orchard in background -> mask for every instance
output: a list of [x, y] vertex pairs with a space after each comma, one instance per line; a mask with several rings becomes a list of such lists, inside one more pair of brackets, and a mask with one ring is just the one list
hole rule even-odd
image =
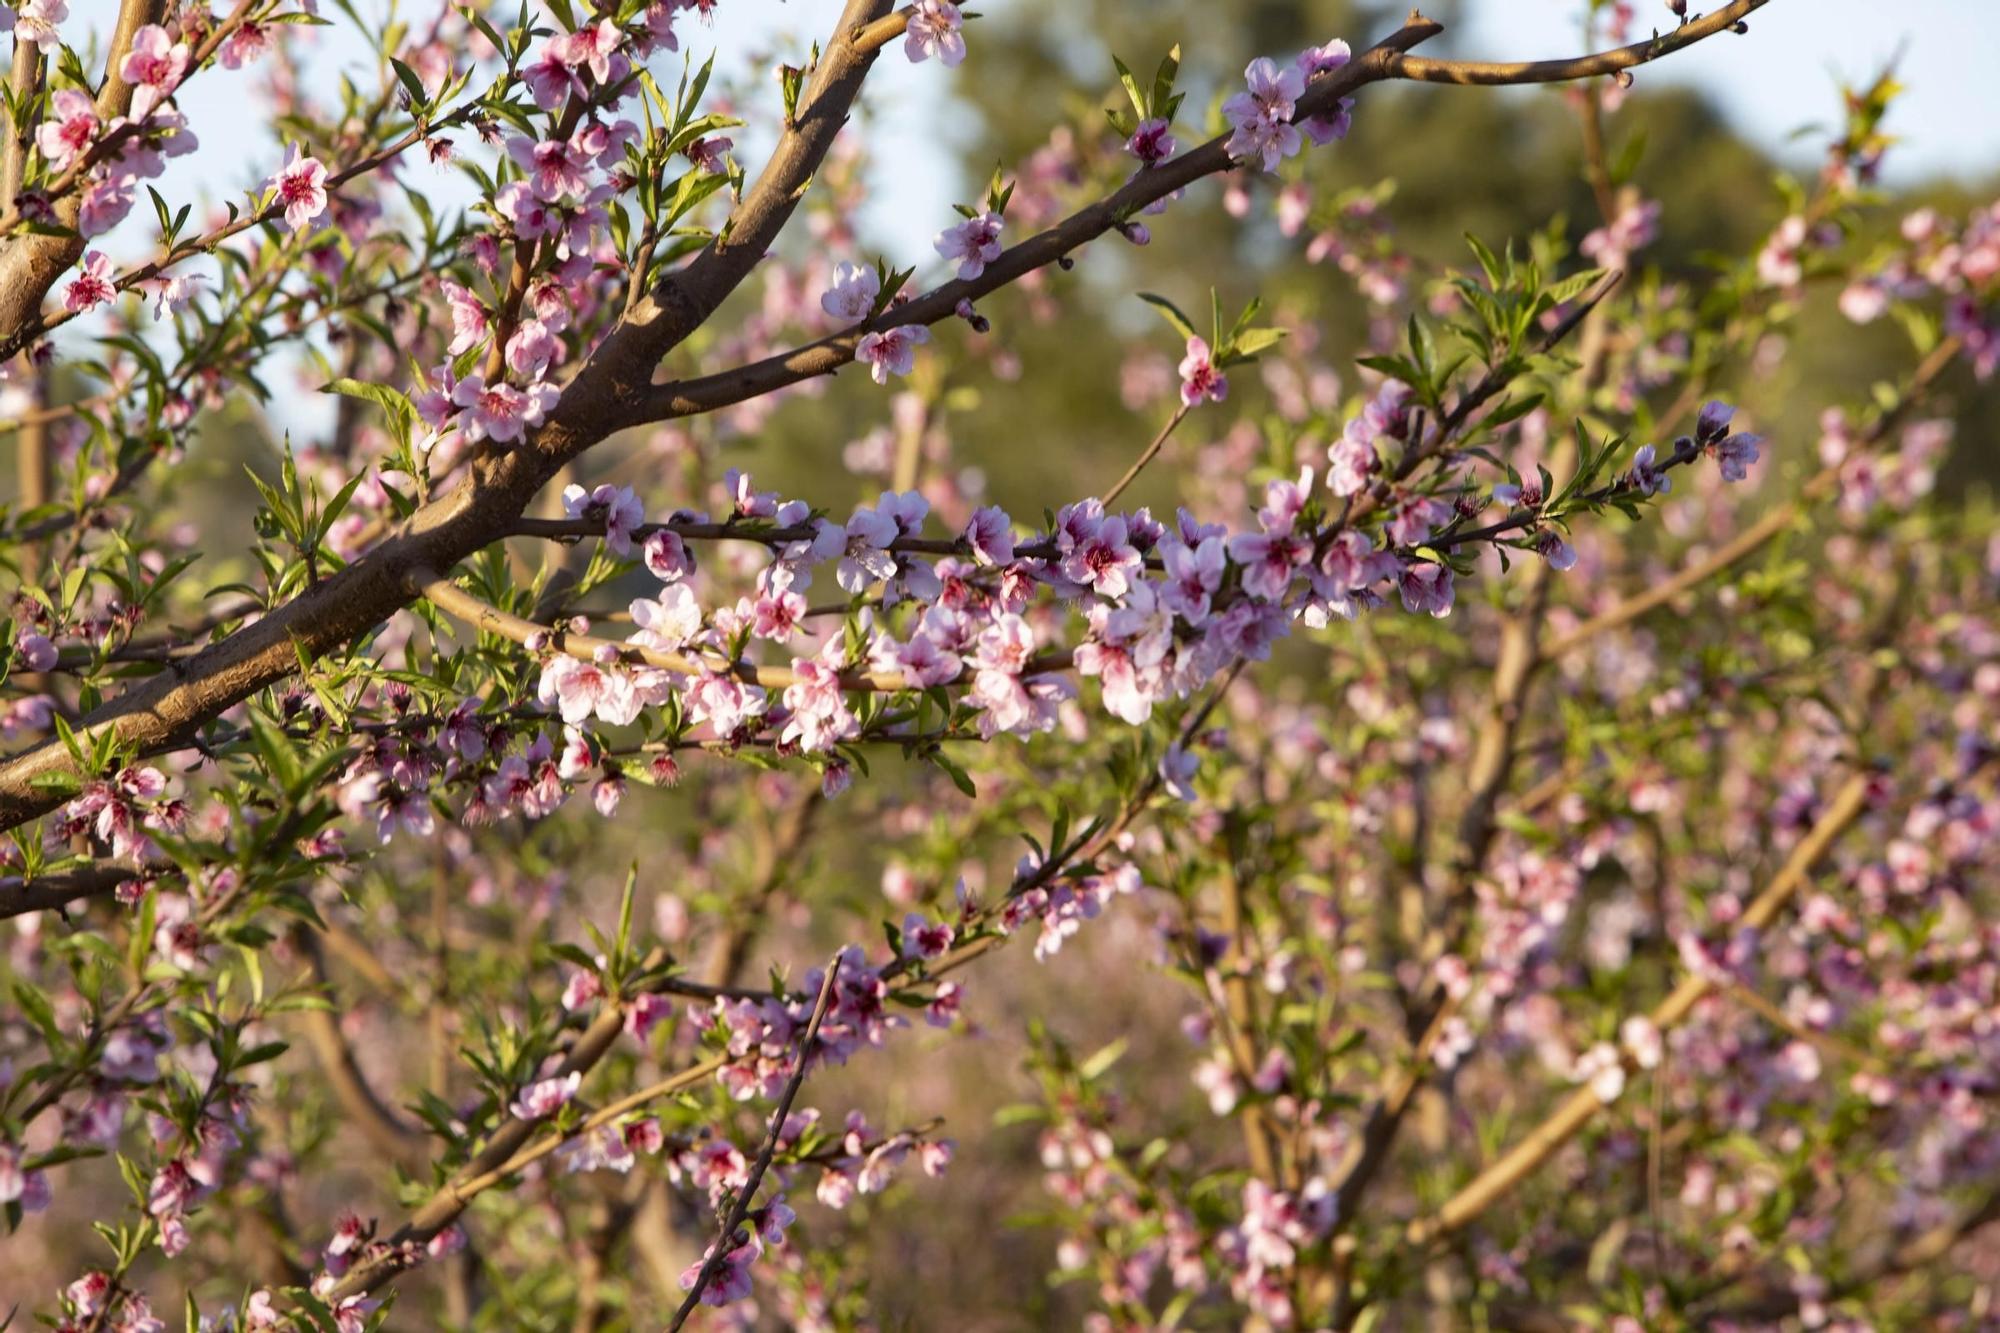
[[[863, 199], [896, 187], [870, 79], [907, 61], [979, 90], [983, 38], [1010, 23], [938, 0], [798, 3], [718, 62], [720, 0], [404, 7], [127, 0], [95, 25], [59, 0], [0, 7], [12, 44], [0, 160], [0, 433], [20, 462], [0, 533], [11, 617], [0, 652], [0, 915], [10, 919], [0, 1024], [0, 1318], [73, 1330], [466, 1328], [1976, 1328], [1991, 1322], [2000, 1214], [2000, 945], [1996, 893], [2000, 531], [1984, 498], [1936, 480], [1984, 457], [1971, 408], [2000, 359], [2000, 205], [1900, 208], [1877, 187], [1894, 79], [1848, 91], [1816, 178], [1780, 181], [1748, 245], [1648, 261], [1664, 230], [1732, 238], [1744, 222], [1650, 193], [1641, 66], [1747, 40], [1765, 2], [1585, 5], [1586, 56], [1526, 64], [1429, 58], [1442, 26], [1421, 14], [1225, 62], [1212, 16], [1145, 50], [1090, 39], [1097, 6], [1067, 10], [1068, 57], [992, 124], [1039, 145], [1003, 159], [916, 254], [868, 240]], [[1482, 144], [1532, 222], [1425, 254], [1400, 240], [1395, 181], [1342, 165], [1375, 116], [1394, 155], [1422, 156], [1429, 101], [1552, 84], [1583, 215], [1522, 192], [1544, 147]], [[249, 69], [268, 143], [182, 114], [203, 81]], [[1219, 223], [1313, 276], [1246, 286]], [[1792, 369], [1836, 338], [1862, 349], [1845, 377]], [[1681, 135], [1659, 151], [1708, 171], [1726, 145]], [[1214, 254], [1160, 263], [1184, 221]]]

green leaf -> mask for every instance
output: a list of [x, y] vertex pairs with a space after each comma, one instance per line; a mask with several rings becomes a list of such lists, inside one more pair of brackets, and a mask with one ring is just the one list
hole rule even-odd
[[965, 770], [947, 756], [940, 750], [930, 756], [931, 762], [946, 773], [958, 789], [967, 797], [974, 798], [978, 796], [977, 788]]
[[1485, 418], [1484, 424], [1489, 427], [1496, 427], [1510, 423], [1527, 415], [1540, 406], [1544, 396], [1538, 393], [1529, 395], [1519, 400], [1505, 400]]
[[1135, 113], [1141, 120], [1148, 116], [1148, 101], [1146, 96], [1141, 90], [1136, 78], [1122, 60], [1114, 56], [1113, 61], [1121, 83], [1127, 94]]
[[1550, 301], [1556, 305], [1568, 304], [1586, 292], [1604, 276], [1604, 269], [1594, 268], [1586, 270], [1555, 283], [1548, 288], [1546, 294]]
[[413, 70], [401, 60], [392, 57], [390, 62], [399, 80], [411, 98], [413, 110], [421, 112], [429, 105], [430, 97], [421, 80]]
[[321, 392], [360, 398], [375, 403], [396, 418], [407, 420], [416, 415], [414, 406], [406, 396], [392, 388], [342, 377], [322, 386]]
[[1126, 1053], [1129, 1046], [1129, 1039], [1122, 1037], [1112, 1041], [1088, 1057], [1078, 1068], [1079, 1075], [1086, 1082], [1094, 1081], [1110, 1070]]
[[260, 711], [252, 710], [250, 720], [252, 738], [266, 769], [287, 795], [297, 795], [302, 765], [298, 750], [289, 737]]
[[1504, 271], [1499, 260], [1487, 246], [1476, 236], [1469, 232], [1464, 234], [1466, 241], [1475, 254], [1487, 279], [1489, 288], [1497, 290], [1503, 285], [1503, 277]]
[[236, 1062], [235, 1068], [240, 1069], [275, 1059], [289, 1049], [289, 1044], [282, 1041], [273, 1041], [258, 1045], [243, 1053]]
[[1166, 320], [1185, 338], [1200, 337], [1188, 317], [1172, 302], [1164, 297], [1152, 293], [1140, 292], [1138, 298], [1157, 308]]

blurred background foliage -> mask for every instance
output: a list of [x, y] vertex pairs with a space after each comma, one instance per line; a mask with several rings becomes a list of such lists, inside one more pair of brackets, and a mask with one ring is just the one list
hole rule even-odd
[[[932, 1328], [941, 1309], [968, 1330], [1077, 1327], [1086, 1292], [1042, 1286], [1054, 1234], [1031, 1227], [1044, 1203], [1032, 1131], [984, 1133], [995, 1103], [1033, 1092], [1024, 1068], [1030, 1014], [1085, 1053], [1127, 1039], [1119, 1081], [1151, 1127], [1195, 1141], [1223, 1132], [1186, 1081], [1189, 1049], [1175, 1026], [1186, 1006], [1171, 978], [1137, 965], [1158, 947], [1143, 912], [1133, 908], [1079, 941], [1081, 953], [1038, 964], [1020, 947], [978, 970], [970, 1012], [986, 1031], [980, 1043], [939, 1043], [940, 1060], [911, 1052], [816, 1083], [814, 1101], [831, 1108], [855, 1101], [911, 1121], [940, 1113], [980, 1150], [962, 1154], [945, 1189], [911, 1188], [844, 1220], [871, 1233], [874, 1307], [887, 1327]], [[1136, 345], [1178, 359], [1177, 339], [1132, 293], [1154, 290], [1197, 312], [1214, 287], [1227, 314], [1257, 295], [1340, 371], [1343, 402], [1363, 391], [1350, 359], [1369, 341], [1371, 312], [1346, 274], [1305, 257], [1306, 235], [1283, 237], [1271, 215], [1284, 176], [1248, 178], [1250, 217], [1231, 217], [1215, 184], [1200, 186], [1153, 223], [1148, 247], [1103, 241], [1047, 284], [1063, 295], [1058, 311], [1040, 310], [1038, 292], [1007, 291], [982, 307], [995, 331], [939, 330], [946, 351], [920, 362], [918, 390], [947, 407], [952, 465], [981, 470], [992, 498], [1026, 522], [1065, 497], [1105, 487], [1151, 434], [1165, 410], [1157, 400], [1135, 411], [1120, 393], [1121, 372]], [[977, 66], [936, 128], [958, 150], [969, 203], [996, 165], [1011, 176], [1046, 148], [1057, 126], [1096, 127], [1113, 97], [1112, 54], [1142, 72], [1178, 42], [1185, 51], [1183, 125], [1203, 128], [1247, 61], [1345, 35], [1357, 49], [1401, 20], [1401, 7], [1322, 0], [1033, 0], [994, 7], [976, 27]], [[1498, 245], [1553, 228], [1574, 242], [1598, 223], [1574, 106], [1563, 92], [1386, 86], [1366, 90], [1345, 143], [1286, 164], [1309, 183], [1320, 208], [1345, 191], [1380, 191], [1382, 218], [1414, 262], [1411, 290], [1420, 296], [1451, 267], [1469, 265], [1466, 232]], [[1696, 90], [1649, 88], [1645, 74], [1606, 127], [1608, 153], [1646, 198], [1664, 201], [1658, 236], [1639, 261], [1698, 292], [1724, 257], [1751, 255], [1788, 211], [1778, 162], [1732, 130], [1719, 107]], [[1775, 375], [1746, 368], [1718, 387], [1772, 440], [1758, 488], [1775, 504], [1813, 466], [1822, 409], [1864, 402], [1872, 381], [1900, 376], [1914, 358], [1893, 320], [1857, 328], [1836, 310], [1837, 287], [1810, 289]], [[789, 404], [725, 460], [753, 467], [761, 483], [838, 507], [845, 481], [829, 472], [835, 442], [856, 438], [886, 415], [878, 389], [853, 375], [821, 396]], [[1252, 367], [1233, 375], [1230, 402], [1196, 416], [1131, 495], [1163, 512], [1200, 484], [1175, 466], [1237, 423], [1269, 420], [1271, 392]], [[1958, 367], [1941, 388], [1959, 427], [1940, 493], [1975, 504], [1996, 476], [1991, 442], [2000, 393]], [[1888, 235], [1908, 209], [1927, 203], [1954, 217], [1993, 195], [1990, 183], [1936, 182], [1886, 194], [1866, 224]], [[1477, 649], [1456, 621], [1444, 634], [1399, 615], [1374, 622], [1387, 642], [1424, 645], [1399, 661], [1426, 675]], [[1333, 693], [1326, 653], [1333, 632], [1288, 645], [1295, 680], [1269, 683], [1272, 693]], [[838, 833], [817, 854], [868, 892], [881, 864], [864, 836], [843, 852]], [[1829, 78], [1821, 104], [1800, 108], [1800, 120], [1838, 127], [1842, 94]], [[844, 829], [868, 829], [856, 810], [834, 811]], [[1449, 26], [1458, 6], [1424, 6]], [[873, 479], [853, 484], [854, 499], [873, 498]], [[809, 932], [810, 907], [799, 904], [796, 927]], [[923, 382], [948, 366], [949, 385]]]

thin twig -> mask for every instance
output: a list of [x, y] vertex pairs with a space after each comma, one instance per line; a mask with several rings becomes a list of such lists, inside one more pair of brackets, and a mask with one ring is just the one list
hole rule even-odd
[[678, 1333], [700, 1301], [702, 1294], [733, 1247], [734, 1238], [771, 1163], [797, 1093], [804, 1080], [823, 1019], [831, 1001], [841, 966], [841, 953], [836, 953], [830, 962], [807, 1029], [799, 1045], [797, 1062], [775, 1109], [766, 1139], [747, 1181], [734, 1200], [726, 1220], [670, 1326], [669, 1333]]
[[1102, 496], [1102, 502], [1107, 510], [1123, 492], [1129, 487], [1160, 452], [1167, 440], [1184, 419], [1190, 414], [1190, 404], [1182, 403], [1148, 445], [1113, 486]]

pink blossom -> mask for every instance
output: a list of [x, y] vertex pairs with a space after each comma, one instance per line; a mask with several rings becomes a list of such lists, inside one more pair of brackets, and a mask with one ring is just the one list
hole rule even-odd
[[726, 175], [728, 171], [728, 156], [733, 148], [733, 140], [726, 136], [709, 136], [694, 140], [683, 150], [690, 161], [698, 170], [710, 175]]
[[963, 536], [978, 564], [989, 568], [1009, 564], [1014, 558], [1014, 542], [1011, 520], [1005, 511], [997, 506], [984, 506], [974, 511], [966, 527]]
[[673, 29], [676, 11], [681, 0], [653, 0], [644, 11], [643, 18], [647, 28], [647, 38], [652, 46], [671, 52], [679, 51], [679, 40]]
[[835, 267], [832, 284], [820, 299], [821, 308], [830, 316], [848, 323], [856, 323], [869, 317], [880, 292], [880, 279], [875, 269], [841, 260]]
[[1197, 628], [1208, 620], [1213, 596], [1219, 588], [1227, 565], [1225, 541], [1220, 535], [1209, 535], [1192, 547], [1175, 537], [1162, 544], [1161, 550], [1166, 576], [1160, 595], [1163, 605]]
[[509, 369], [525, 380], [537, 380], [542, 378], [550, 365], [563, 355], [562, 341], [547, 324], [537, 318], [522, 322], [505, 346], [505, 360]]
[[153, 298], [155, 318], [164, 318], [183, 309], [194, 296], [199, 285], [209, 281], [206, 274], [180, 274], [172, 276], [147, 279], [140, 284], [141, 289]]
[[0, 1205], [19, 1204], [25, 1213], [38, 1213], [46, 1209], [52, 1198], [52, 1192], [45, 1171], [26, 1169], [22, 1153], [14, 1145], [0, 1142]]
[[508, 154], [521, 169], [535, 197], [551, 204], [569, 196], [580, 198], [589, 193], [588, 158], [566, 141], [537, 141], [517, 134], [509, 139]]
[[899, 534], [894, 520], [872, 508], [858, 507], [844, 528], [843, 554], [836, 571], [836, 580], [845, 591], [858, 595], [875, 582], [893, 578], [897, 570], [896, 561], [887, 549]]
[[773, 565], [760, 578], [755, 598], [748, 603], [753, 634], [759, 637], [779, 641], [791, 638], [810, 607], [804, 597], [793, 590], [783, 566]]
[[957, 654], [942, 646], [929, 634], [920, 632], [911, 636], [907, 642], [899, 645], [885, 639], [892, 649], [876, 661], [882, 669], [899, 673], [914, 688], [928, 688], [949, 683], [958, 678], [962, 671], [962, 662]]
[[890, 375], [908, 375], [913, 368], [915, 347], [930, 341], [930, 329], [922, 324], [907, 324], [867, 333], [861, 338], [855, 352], [856, 359], [869, 366], [872, 379], [878, 384], [886, 384]]
[[956, 933], [948, 924], [933, 922], [920, 914], [914, 912], [906, 914], [902, 928], [902, 956], [928, 961], [942, 956], [952, 948]]
[[1179, 366], [1182, 403], [1191, 408], [1205, 400], [1219, 402], [1226, 398], [1228, 391], [1228, 379], [1214, 364], [1208, 343], [1198, 336], [1190, 336], [1187, 340], [1184, 357]]
[[[1121, 516], [1112, 516], [1089, 524], [1086, 534], [1073, 541], [1067, 528], [1058, 540], [1064, 551], [1060, 566], [1063, 576], [1109, 599], [1122, 599], [1144, 567], [1144, 559], [1130, 542], [1127, 520]], [[1071, 506], [1065, 512], [1084, 510], [1085, 506]], [[1096, 507], [1094, 500], [1085, 503]]]
[[583, 95], [588, 91], [567, 57], [571, 48], [566, 35], [558, 35], [545, 41], [538, 56], [521, 69], [522, 78], [537, 106], [546, 111], [558, 110], [573, 95]]
[[707, 722], [718, 736], [729, 737], [767, 711], [769, 701], [762, 689], [727, 675], [707, 673], [691, 681], [685, 694], [690, 716], [697, 722]]
[[115, 170], [110, 174], [99, 177], [86, 187], [82, 198], [76, 230], [87, 237], [95, 237], [110, 231], [128, 216], [136, 200], [137, 177], [128, 172]]
[[35, 45], [46, 55], [60, 44], [59, 25], [69, 17], [66, 0], [23, 0], [9, 16], [14, 20], [15, 41]]
[[1698, 418], [1695, 440], [1705, 453], [1716, 459], [1723, 479], [1728, 482], [1739, 482], [1747, 477], [1749, 467], [1758, 461], [1762, 436], [1745, 433], [1731, 433], [1730, 426], [1736, 409], [1719, 401], [1711, 401], [1702, 408]]
[[1845, 286], [1837, 302], [1843, 315], [1853, 322], [1859, 324], [1871, 323], [1888, 310], [1890, 302], [1890, 293], [1882, 282], [1868, 279], [1858, 279]]
[[607, 170], [615, 171], [624, 160], [624, 149], [637, 138], [639, 133], [637, 126], [627, 118], [608, 124], [593, 116], [574, 136], [573, 142], [579, 152]]
[[601, 976], [595, 972], [578, 969], [571, 972], [562, 993], [561, 1002], [565, 1010], [573, 1012], [591, 1006], [604, 995], [604, 988]]
[[663, 588], [656, 599], [633, 599], [628, 609], [638, 629], [628, 640], [633, 645], [663, 653], [677, 653], [700, 634], [703, 620], [703, 609], [692, 591], [683, 583], [674, 583]]
[[1625, 1019], [1620, 1028], [1620, 1044], [1639, 1068], [1648, 1070], [1658, 1067], [1664, 1055], [1664, 1044], [1661, 1032], [1647, 1017], [1634, 1015]]
[[572, 484], [565, 487], [562, 496], [565, 512], [570, 518], [604, 522], [605, 545], [618, 555], [630, 555], [634, 531], [644, 522], [643, 506], [631, 487], [602, 484], [587, 492], [581, 485]]
[[562, 219], [550, 205], [537, 197], [527, 181], [514, 181], [501, 188], [494, 198], [494, 210], [510, 224], [515, 235], [523, 239], [533, 239], [558, 233], [562, 230]]
[[1312, 542], [1289, 532], [1240, 534], [1229, 541], [1229, 556], [1243, 568], [1243, 589], [1250, 595], [1272, 603], [1282, 603], [1295, 570], [1311, 558]]
[[1625, 269], [1629, 264], [1631, 256], [1654, 239], [1661, 210], [1659, 201], [1627, 199], [1610, 223], [1589, 233], [1579, 245], [1579, 251], [1601, 267], [1612, 269]]
[[752, 1291], [751, 1266], [764, 1249], [760, 1238], [753, 1233], [747, 1242], [728, 1251], [710, 1265], [710, 1257], [714, 1251], [713, 1243], [701, 1259], [688, 1266], [679, 1279], [681, 1289], [693, 1291], [705, 1270], [709, 1273], [708, 1284], [701, 1289], [700, 1304], [719, 1307], [747, 1298]]
[[956, 225], [939, 232], [933, 242], [941, 257], [958, 261], [957, 277], [965, 282], [977, 279], [1002, 252], [1001, 238], [1002, 218], [989, 210], [968, 218]]
[[665, 997], [653, 994], [643, 994], [634, 998], [628, 1005], [625, 1017], [624, 1030], [642, 1044], [648, 1040], [651, 1033], [671, 1012], [671, 1004]]
[[175, 43], [160, 24], [146, 24], [134, 34], [131, 47], [121, 66], [121, 76], [135, 88], [132, 106], [133, 117], [143, 121], [156, 106], [172, 95], [185, 74], [191, 53], [185, 42]]
[[38, 632], [28, 631], [20, 635], [14, 644], [23, 664], [29, 671], [42, 672], [50, 671], [57, 665], [59, 655], [53, 641], [47, 636]]
[[1328, 448], [1329, 469], [1327, 475], [1327, 487], [1334, 496], [1348, 497], [1359, 493], [1367, 487], [1371, 476], [1380, 466], [1380, 460], [1371, 441], [1357, 439], [1352, 433], [1345, 433]]
[[263, 57], [269, 50], [272, 43], [269, 28], [257, 22], [251, 21], [242, 24], [225, 39], [219, 54], [220, 63], [226, 68], [233, 69], [241, 68]]
[[565, 723], [578, 727], [593, 715], [611, 726], [627, 725], [637, 717], [642, 702], [630, 673], [621, 668], [587, 661], [558, 653], [544, 666], [538, 686], [538, 699], [545, 707], [553, 705]]
[[1648, 443], [1636, 451], [1630, 468], [1623, 479], [1625, 485], [1648, 497], [1669, 492], [1672, 488], [1672, 481], [1655, 463], [1655, 447]]
[[295, 232], [304, 230], [327, 209], [328, 201], [326, 185], [327, 173], [323, 164], [316, 158], [303, 156], [301, 148], [294, 144], [288, 161], [268, 183], [268, 187], [275, 191], [277, 203], [283, 203], [286, 222]]
[[1399, 546], [1417, 546], [1427, 541], [1437, 527], [1449, 518], [1452, 511], [1449, 505], [1433, 497], [1408, 495], [1394, 502], [1383, 530]]
[[957, 5], [946, 0], [917, 0], [911, 5], [904, 50], [911, 63], [920, 63], [935, 56], [946, 67], [956, 67], [966, 55], [966, 45], [961, 31], [963, 18]]
[[1576, 1061], [1571, 1077], [1574, 1082], [1589, 1085], [1601, 1103], [1610, 1104], [1621, 1096], [1626, 1084], [1626, 1070], [1617, 1047], [1605, 1042], [1599, 1042]]
[[75, 1315], [86, 1317], [94, 1315], [103, 1309], [112, 1289], [112, 1280], [109, 1274], [101, 1270], [93, 1270], [69, 1284], [64, 1293]]
[[572, 1100], [580, 1087], [582, 1075], [579, 1071], [573, 1071], [566, 1075], [555, 1076], [532, 1083], [523, 1088], [510, 1105], [510, 1111], [518, 1120], [533, 1121], [548, 1117]]
[[796, 745], [806, 753], [822, 751], [855, 735], [859, 728], [858, 721], [847, 707], [837, 668], [824, 661], [803, 660], [792, 663], [797, 680], [783, 691], [783, 701], [790, 714], [781, 735], [781, 742]]
[[601, 18], [597, 23], [579, 28], [569, 36], [563, 50], [564, 59], [571, 65], [588, 68], [594, 80], [600, 85], [606, 85], [624, 76], [630, 65], [618, 52], [625, 39], [625, 34], [618, 24], [609, 18]]
[[88, 95], [76, 89], [58, 89], [51, 98], [53, 115], [38, 127], [36, 133], [36, 147], [53, 170], [63, 171], [84, 154], [96, 137], [99, 126], [94, 104]]
[[1297, 100], [1305, 91], [1305, 75], [1297, 68], [1282, 69], [1267, 56], [1253, 60], [1246, 70], [1247, 90], [1231, 95], [1221, 108], [1234, 127], [1224, 147], [1232, 159], [1259, 160], [1264, 171], [1274, 171], [1280, 161], [1299, 152], [1302, 142], [1300, 130], [1291, 123]]
[[963, 993], [962, 984], [955, 982], [945, 982], [939, 985], [933, 998], [926, 1007], [926, 1023], [932, 1027], [949, 1028], [956, 1023], [960, 1015]]
[[477, 346], [487, 337], [489, 330], [488, 314], [486, 308], [470, 290], [457, 283], [447, 279], [440, 286], [447, 303], [453, 324], [454, 336], [446, 350], [448, 356], [457, 357]]
[[1194, 801], [1196, 794], [1192, 783], [1201, 766], [1200, 756], [1185, 749], [1177, 742], [1169, 745], [1162, 757], [1158, 769], [1162, 783], [1170, 794], [1182, 801]]
[[1141, 121], [1126, 143], [1126, 149], [1144, 165], [1151, 166], [1172, 157], [1177, 145], [1170, 129], [1170, 122], [1163, 118], [1155, 117]]
[[1453, 574], [1448, 566], [1426, 561], [1415, 561], [1405, 566], [1400, 577], [1400, 593], [1405, 608], [1414, 613], [1427, 613], [1437, 618], [1448, 616], [1454, 602]]
[[1574, 547], [1553, 529], [1544, 529], [1535, 540], [1535, 549], [1556, 571], [1566, 571], [1574, 567], [1578, 559], [1578, 555]]
[[458, 382], [452, 393], [452, 401], [466, 411], [462, 423], [468, 440], [492, 439], [497, 443], [510, 443], [521, 439], [526, 428], [540, 424], [561, 393], [555, 386], [544, 383], [535, 385], [524, 391], [500, 382], [488, 386], [483, 375], [475, 373]]
[[642, 548], [644, 561], [649, 571], [666, 583], [676, 582], [692, 574], [696, 566], [694, 558], [681, 537], [670, 529], [660, 528], [648, 535]]
[[1757, 257], [1757, 270], [1760, 282], [1767, 287], [1787, 289], [1798, 286], [1803, 279], [1804, 272], [1801, 257], [1810, 227], [1802, 215], [1793, 214], [1781, 222]]
[[112, 300], [115, 295], [112, 279], [111, 260], [101, 252], [93, 250], [85, 254], [80, 270], [65, 289], [64, 308], [71, 313], [81, 313]]
[[[1321, 146], [1345, 138], [1351, 126], [1351, 114], [1354, 103], [1353, 97], [1342, 97], [1332, 112], [1310, 117], [1300, 122], [1300, 128], [1314, 145]], [[1323, 74], [1342, 68], [1351, 61], [1351, 48], [1345, 40], [1334, 39], [1322, 46], [1305, 50], [1297, 58], [1297, 66], [1308, 82]]]

